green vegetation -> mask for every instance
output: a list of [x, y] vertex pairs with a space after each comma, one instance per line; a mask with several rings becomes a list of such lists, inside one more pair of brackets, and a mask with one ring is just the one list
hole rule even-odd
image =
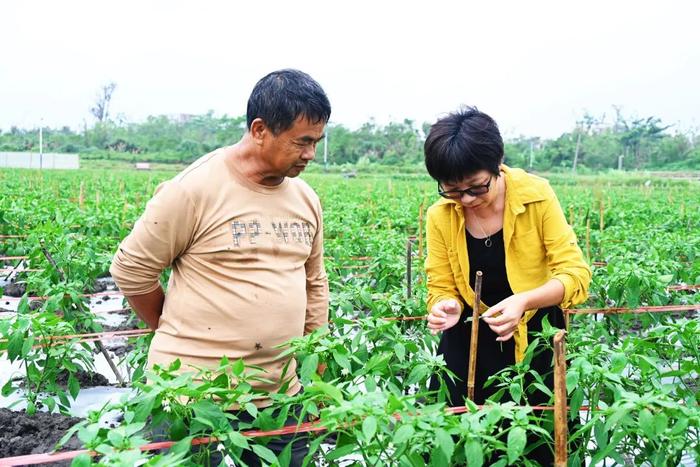
[[[304, 177], [318, 192], [325, 209], [326, 261], [331, 287], [331, 326], [289, 343], [286, 352], [296, 355], [305, 391], [294, 397], [272, 395], [284, 416], [252, 406], [249, 382], [260, 375], [240, 361], [221, 361], [224, 376], [205, 372], [176, 375], [177, 365], [153, 370], [144, 385], [143, 354], [148, 338], [140, 338], [127, 360], [136, 394], [92, 414], [76, 430], [84, 445], [102, 454], [101, 465], [130, 465], [147, 457], [151, 465], [190, 465], [206, 461], [206, 454], [189, 452], [189, 441], [200, 436], [217, 436], [234, 460], [245, 450], [253, 450], [271, 465], [286, 465], [289, 452], [275, 459], [265, 447], [266, 438], [247, 438], [240, 433], [248, 429], [268, 430], [280, 427], [293, 407], [301, 407], [301, 416], [311, 415], [329, 430], [312, 435], [311, 455], [332, 465], [350, 454], [366, 465], [437, 466], [467, 461], [471, 465], [525, 465], [530, 433], [551, 447], [552, 414], [525, 407], [534, 388], [523, 385], [536, 345], [529, 346], [526, 360], [494, 376], [490, 382], [501, 390], [485, 408], [469, 406], [470, 412], [451, 416], [444, 411], [444, 391], [428, 393], [428, 378], [450, 378], [442, 359], [435, 356], [436, 337], [430, 336], [423, 321], [388, 321], [387, 317], [424, 315], [425, 311], [425, 278], [422, 268], [420, 213], [437, 199], [434, 183], [424, 175], [361, 175], [351, 180], [336, 174], [309, 173]], [[15, 360], [25, 362], [27, 371], [5, 385], [3, 395], [18, 391], [30, 402], [66, 412], [79, 388], [72, 379], [67, 394], [47, 383], [43, 374], [80, 367], [90, 370], [92, 354], [79, 343], [67, 341], [49, 351], [31, 346], [51, 335], [79, 333], [92, 326], [81, 296], [107, 268], [119, 241], [128, 233], [158, 183], [175, 172], [3, 170], [0, 175], [5, 194], [0, 200], [0, 234], [24, 234], [28, 237], [1, 239], [0, 255], [28, 255], [31, 268], [41, 270], [19, 276], [27, 285], [26, 295], [52, 296], [33, 309], [25, 302], [19, 313], [0, 322], [0, 350]], [[700, 461], [700, 394], [696, 385], [700, 375], [700, 330], [694, 312], [680, 314], [572, 315], [568, 343], [567, 388], [571, 419], [579, 424], [570, 432], [569, 465], [612, 458], [618, 464], [678, 465], [683, 452]], [[577, 177], [554, 175], [551, 182], [588, 258], [595, 266], [589, 307], [700, 304], [698, 292], [669, 290], [668, 285], [700, 284], [700, 186], [694, 182], [632, 176]], [[179, 444], [159, 456], [141, 453], [137, 448], [151, 440], [152, 421], [171, 422], [168, 436]], [[221, 406], [236, 403], [253, 416], [253, 422], [230, 429], [234, 417]], [[98, 421], [111, 409], [125, 416], [120, 428], [108, 429]], [[412, 292], [408, 298], [406, 288], [406, 250], [411, 237]], [[554, 329], [545, 325], [538, 345], [551, 345]], [[64, 274], [63, 279], [42, 253], [40, 239]], [[329, 365], [323, 374], [315, 373], [319, 361]], [[75, 466], [99, 461], [82, 456]], [[583, 405], [593, 410], [578, 412]]]
[[[522, 136], [506, 141], [506, 164], [538, 170], [570, 170], [575, 166], [577, 171], [599, 171], [617, 168], [620, 155], [625, 169], [656, 169], [673, 170], [700, 169], [700, 135], [679, 133], [656, 118], [628, 118], [617, 109], [613, 122], [587, 115], [569, 131], [552, 140]], [[75, 131], [67, 127], [44, 130], [44, 151], [78, 153], [84, 159], [136, 162], [187, 163], [216, 148], [235, 143], [245, 131], [245, 117], [215, 116], [210, 112], [203, 115], [182, 115], [178, 117], [152, 116], [140, 123], [116, 122], [106, 118], [99, 119], [94, 126]], [[370, 120], [355, 130], [339, 124], [331, 124], [328, 129], [328, 163], [337, 166], [377, 167], [376, 165], [402, 166], [409, 169], [422, 164], [422, 145], [430, 124], [406, 120], [382, 125]], [[38, 151], [39, 141], [38, 130], [13, 128], [0, 132], [0, 151]]]

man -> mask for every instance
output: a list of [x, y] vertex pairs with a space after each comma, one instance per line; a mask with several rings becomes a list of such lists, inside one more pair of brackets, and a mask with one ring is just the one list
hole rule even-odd
[[[219, 149], [200, 158], [173, 179], [161, 184], [132, 231], [118, 248], [110, 272], [136, 313], [155, 333], [149, 352], [148, 363], [166, 365], [179, 357], [184, 370], [188, 365], [215, 368], [223, 356], [263, 368], [266, 373], [258, 375], [271, 383], [257, 383], [256, 389], [276, 393], [284, 383], [290, 396], [301, 389], [292, 360], [282, 382], [283, 369], [290, 359], [280, 358], [278, 345], [325, 325], [328, 318], [328, 284], [323, 262], [323, 231], [321, 205], [315, 192], [304, 182], [296, 178], [314, 158], [317, 143], [322, 139], [331, 108], [323, 89], [308, 74], [295, 70], [281, 70], [268, 74], [255, 85], [247, 105], [247, 132], [237, 144]], [[167, 266], [173, 266], [167, 294], [161, 288], [158, 277]], [[307, 446], [294, 444], [293, 460], [303, 459]], [[270, 405], [269, 399], [259, 399], [258, 406]]]

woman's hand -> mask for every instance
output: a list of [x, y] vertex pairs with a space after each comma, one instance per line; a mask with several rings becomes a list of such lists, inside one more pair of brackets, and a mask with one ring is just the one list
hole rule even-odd
[[454, 326], [458, 321], [461, 315], [462, 308], [460, 303], [456, 300], [452, 299], [448, 299], [439, 302], [434, 305], [427, 317], [428, 327], [433, 335], [446, 330]]
[[524, 313], [528, 308], [528, 298], [523, 293], [510, 296], [493, 306], [486, 312], [482, 315], [483, 319], [495, 333], [499, 336], [496, 340], [502, 342], [509, 340], [513, 335]]

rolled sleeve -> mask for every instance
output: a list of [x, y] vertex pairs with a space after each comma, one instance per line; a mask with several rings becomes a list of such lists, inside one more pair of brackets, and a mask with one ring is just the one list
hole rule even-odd
[[435, 219], [434, 212], [432, 209], [428, 211], [427, 220], [427, 242], [428, 252], [425, 264], [425, 268], [427, 276], [427, 286], [428, 290], [427, 303], [427, 310], [430, 311], [435, 304], [441, 301], [449, 299], [456, 299], [461, 305], [462, 301], [455, 281], [449, 258], [449, 251], [442, 233], [437, 225]]
[[126, 296], [143, 295], [156, 290], [159, 286], [159, 277], [163, 270], [172, 264], [174, 260], [186, 250], [191, 241], [195, 217], [193, 202], [175, 181], [162, 183], [156, 190], [154, 197], [148, 202], [143, 215], [137, 220], [131, 233], [121, 242], [111, 264], [110, 272], [117, 286]]
[[564, 297], [561, 304], [562, 308], [569, 308], [575, 305], [585, 302], [588, 296], [588, 291], [592, 275], [591, 269], [584, 260], [582, 252], [577, 242], [576, 234], [566, 221], [563, 211], [554, 193], [546, 205], [543, 218], [543, 229], [547, 263], [553, 278], [561, 282], [564, 287]]

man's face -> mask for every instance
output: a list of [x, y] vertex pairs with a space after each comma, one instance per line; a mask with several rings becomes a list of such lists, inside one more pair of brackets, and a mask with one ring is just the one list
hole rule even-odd
[[312, 123], [304, 117], [299, 117], [289, 129], [276, 135], [269, 133], [265, 146], [264, 156], [272, 172], [282, 177], [296, 177], [304, 170], [308, 163], [315, 158], [316, 144], [324, 138], [325, 122]]

